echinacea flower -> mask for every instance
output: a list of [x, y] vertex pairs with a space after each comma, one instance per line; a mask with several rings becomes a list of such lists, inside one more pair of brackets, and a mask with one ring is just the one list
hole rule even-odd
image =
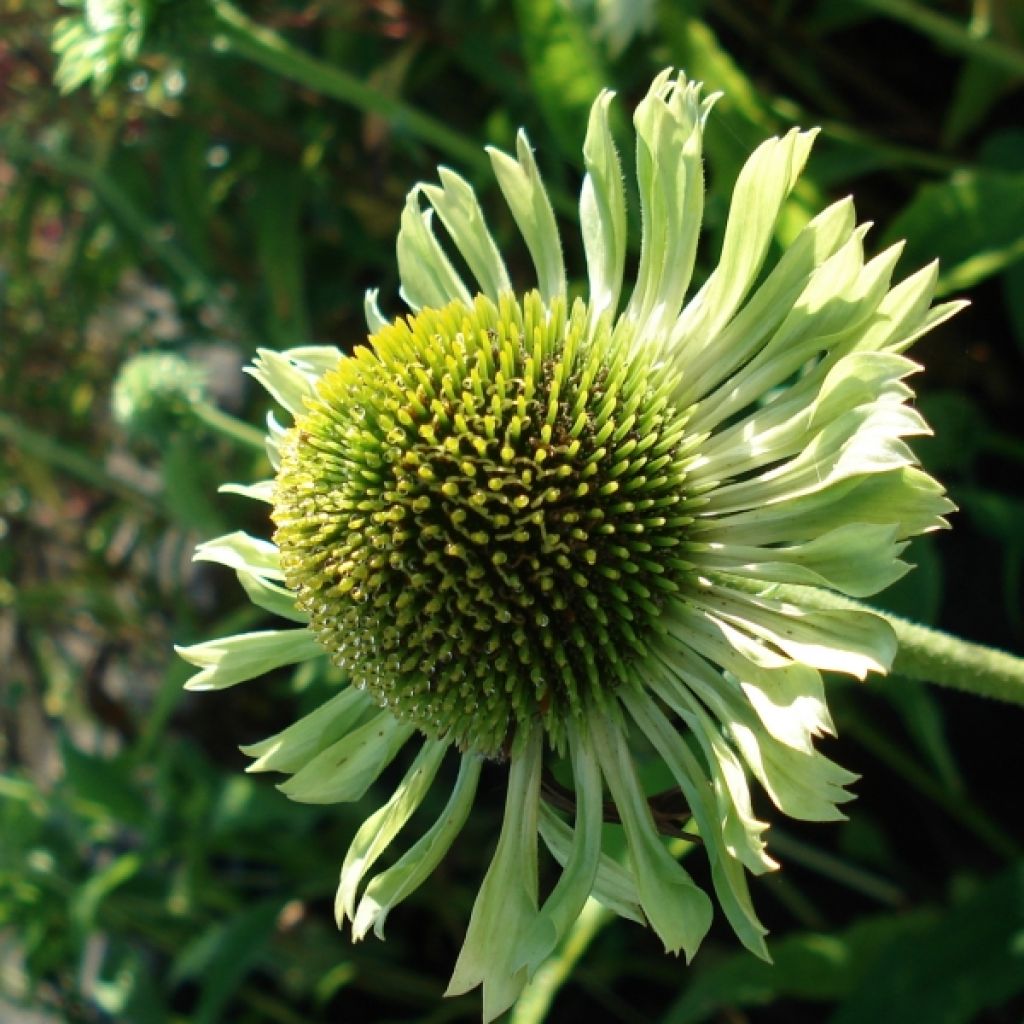
[[[867, 611], [821, 610], [790, 597], [815, 587], [861, 598], [881, 590], [907, 571], [899, 556], [909, 537], [940, 527], [951, 505], [902, 439], [928, 432], [904, 380], [919, 368], [901, 353], [956, 309], [953, 303], [931, 308], [935, 266], [890, 286], [899, 246], [866, 261], [851, 201], [840, 200], [809, 222], [770, 269], [764, 266], [777, 217], [809, 154], [814, 133], [795, 130], [758, 146], [736, 181], [718, 265], [688, 301], [703, 207], [702, 131], [714, 98], [668, 70], [656, 78], [634, 115], [642, 245], [631, 287], [625, 283], [627, 203], [608, 116], [611, 92], [596, 98], [587, 129], [580, 217], [587, 278], [585, 298], [570, 293], [556, 221], [526, 137], [520, 133], [515, 156], [491, 150], [494, 172], [536, 270], [534, 288], [516, 292], [471, 186], [451, 169], [409, 193], [396, 245], [402, 298], [412, 312], [388, 321], [368, 295], [369, 342], [349, 356], [322, 346], [261, 353], [252, 372], [288, 415], [290, 426], [270, 418], [268, 448], [277, 476], [239, 491], [272, 504], [274, 542], [236, 533], [202, 545], [198, 557], [232, 566], [255, 604], [297, 625], [202, 643], [181, 652], [199, 671], [189, 688], [218, 689], [327, 653], [348, 681], [329, 701], [276, 736], [246, 748], [255, 770], [287, 773], [282, 790], [296, 801], [358, 801], [393, 759], [412, 756], [390, 799], [359, 828], [343, 864], [336, 911], [360, 939], [430, 875], [466, 820], [485, 758], [509, 764], [504, 818], [448, 991], [455, 995], [482, 984], [486, 1020], [507, 1009], [592, 896], [626, 917], [649, 924], [670, 951], [692, 958], [712, 922], [712, 902], [664, 844], [683, 819], [643, 790], [634, 751], [655, 752], [674, 778], [707, 854], [717, 903], [744, 946], [768, 958], [745, 876], [774, 869], [750, 798], [752, 777], [782, 813], [804, 820], [837, 820], [853, 775], [815, 750], [814, 738], [833, 731], [823, 692], [822, 670], [863, 677], [888, 670], [897, 645], [888, 623]], [[436, 823], [386, 869], [363, 882], [422, 801], [449, 751], [461, 761], [456, 783]], [[547, 899], [538, 902], [538, 833], [563, 871]], [[608, 801], [624, 831], [628, 856], [618, 863], [601, 848]], [[436, 215], [469, 274], [457, 269], [432, 229]]]

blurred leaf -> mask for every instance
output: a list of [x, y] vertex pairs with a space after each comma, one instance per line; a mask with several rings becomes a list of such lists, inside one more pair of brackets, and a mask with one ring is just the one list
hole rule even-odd
[[258, 904], [209, 929], [179, 955], [171, 971], [171, 981], [176, 984], [188, 979], [199, 979], [201, 994], [190, 1024], [212, 1024], [221, 1019], [221, 1012], [249, 972], [264, 953], [274, 931], [277, 918], [284, 901], [272, 901]]
[[1024, 174], [979, 170], [961, 170], [945, 182], [924, 185], [891, 224], [885, 235], [886, 244], [902, 239], [908, 240], [903, 260], [905, 266], [916, 268], [937, 257], [942, 261], [938, 292], [944, 294], [971, 287], [986, 278], [1002, 271], [1024, 256]]
[[829, 1024], [905, 1024], [909, 1021], [926, 1021], [930, 1024], [972, 1024], [982, 1010], [995, 1008], [1024, 991], [1024, 864], [1020, 864], [979, 888], [968, 899], [947, 911], [932, 927], [893, 938], [882, 957], [876, 959], [861, 978], [857, 989], [829, 1020]]
[[567, 4], [554, 0], [517, 0], [516, 4], [523, 54], [537, 101], [554, 137], [567, 158], [578, 165], [591, 104], [601, 89], [612, 84], [611, 77], [586, 28]]
[[65, 785], [76, 800], [88, 805], [90, 813], [102, 815], [103, 821], [122, 822], [137, 827], [145, 823], [148, 813], [146, 801], [132, 781], [124, 762], [119, 759], [105, 759], [87, 754], [75, 748], [68, 740], [62, 746]]
[[935, 434], [914, 439], [913, 448], [929, 471], [940, 477], [952, 471], [962, 474], [972, 466], [983, 446], [989, 427], [984, 415], [971, 398], [962, 392], [950, 391], [936, 391], [922, 395], [917, 403], [925, 418], [934, 428]]
[[104, 868], [92, 875], [74, 896], [70, 906], [70, 921], [82, 937], [96, 927], [100, 906], [109, 894], [132, 879], [143, 868], [143, 860], [141, 854], [132, 852], [118, 857]]
[[877, 961], [884, 959], [889, 946], [904, 935], [920, 935], [936, 918], [934, 912], [922, 912], [865, 918], [846, 931], [835, 935], [812, 933], [791, 936], [770, 943], [769, 948], [775, 964], [763, 963], [744, 953], [726, 957], [704, 969], [696, 968], [685, 991], [662, 1019], [662, 1024], [692, 1024], [713, 1019], [715, 1011], [765, 1005], [780, 997], [817, 1001], [836, 1000], [856, 991], [859, 981]]

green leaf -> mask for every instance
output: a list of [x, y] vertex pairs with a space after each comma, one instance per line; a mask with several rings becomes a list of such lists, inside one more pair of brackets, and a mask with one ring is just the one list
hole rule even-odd
[[904, 1024], [908, 1021], [926, 1021], [930, 1024], [972, 1024], [985, 1009], [995, 1009], [1024, 991], [1024, 864], [1020, 864], [975, 890], [970, 897], [947, 911], [933, 926], [895, 938], [864, 974], [855, 990], [831, 1018], [828, 1024]]
[[942, 295], [968, 288], [1005, 269], [1024, 257], [1024, 174], [982, 170], [960, 170], [944, 182], [924, 185], [890, 225], [884, 241], [907, 240], [903, 266], [916, 267], [938, 256], [942, 267], [937, 293]]

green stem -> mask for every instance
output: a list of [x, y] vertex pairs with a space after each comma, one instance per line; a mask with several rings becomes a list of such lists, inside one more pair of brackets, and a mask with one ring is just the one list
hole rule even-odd
[[225, 437], [261, 452], [265, 451], [264, 432], [249, 424], [204, 401], [194, 403], [191, 407], [197, 418], [206, 426]]
[[1000, 42], [973, 34], [968, 28], [954, 20], [930, 10], [910, 0], [855, 0], [862, 6], [868, 7], [892, 19], [906, 24], [951, 50], [982, 60], [989, 64], [1019, 76], [1024, 74], [1024, 53]]
[[1024, 705], [1024, 659], [995, 649], [963, 640], [941, 631], [922, 626], [892, 614], [826, 591], [805, 587], [779, 585], [772, 589], [772, 595], [803, 606], [828, 610], [851, 609], [871, 612], [884, 618], [894, 630], [900, 646], [891, 669], [894, 674], [1013, 704]]
[[275, 32], [254, 22], [227, 0], [212, 0], [211, 6], [216, 16], [218, 33], [214, 38], [214, 47], [244, 57], [289, 80], [365, 112], [383, 117], [391, 124], [476, 170], [487, 171], [491, 164], [478, 145], [442, 122], [411, 107], [400, 100], [384, 95], [340, 67], [324, 63], [291, 44]]

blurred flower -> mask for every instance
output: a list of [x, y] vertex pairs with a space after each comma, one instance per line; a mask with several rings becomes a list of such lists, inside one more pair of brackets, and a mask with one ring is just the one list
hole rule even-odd
[[598, 40], [603, 42], [612, 58], [618, 58], [635, 36], [648, 34], [653, 30], [655, 19], [655, 0], [562, 0], [569, 8], [593, 24], [592, 34]]
[[133, 437], [144, 440], [154, 441], [178, 430], [181, 424], [190, 418], [194, 408], [205, 396], [205, 374], [201, 369], [180, 356], [169, 352], [154, 351], [141, 353], [130, 358], [120, 367], [112, 389], [111, 406], [115, 421]]
[[54, 80], [62, 92], [70, 92], [91, 81], [93, 91], [99, 94], [109, 86], [120, 69], [136, 62], [146, 46], [153, 43], [171, 49], [190, 36], [202, 33], [208, 25], [209, 13], [206, 0], [60, 0], [61, 4], [78, 12], [59, 19], [54, 27], [52, 46], [59, 59]]
[[[888, 669], [897, 645], [887, 622], [866, 611], [823, 611], [772, 596], [778, 582], [868, 596], [903, 576], [906, 538], [940, 527], [951, 506], [902, 439], [928, 432], [903, 381], [918, 368], [901, 352], [957, 308], [951, 303], [930, 310], [934, 265], [889, 288], [899, 246], [867, 262], [850, 200], [838, 201], [807, 224], [773, 267], [764, 268], [777, 217], [808, 156], [814, 133], [795, 131], [757, 147], [736, 182], [718, 265], [687, 303], [703, 208], [702, 131], [714, 97], [702, 99], [700, 86], [665, 71], [635, 111], [642, 250], [625, 299], [626, 199], [603, 92], [593, 104], [586, 137], [580, 215], [588, 283], [585, 300], [570, 297], [556, 222], [526, 137], [520, 133], [515, 156], [491, 150], [494, 172], [537, 271], [536, 290], [516, 293], [471, 187], [451, 169], [409, 194], [396, 246], [402, 297], [412, 313], [389, 322], [367, 295], [370, 341], [348, 358], [330, 346], [261, 353], [252, 372], [294, 422], [269, 421], [268, 449], [277, 477], [234, 490], [273, 505], [274, 543], [237, 532], [202, 545], [197, 556], [233, 567], [255, 604], [298, 625], [197, 644], [180, 651], [199, 671], [191, 689], [220, 689], [328, 653], [349, 681], [329, 701], [279, 734], [245, 749], [254, 770], [287, 772], [284, 793], [307, 803], [359, 800], [407, 743], [419, 749], [390, 799], [358, 829], [342, 868], [336, 911], [361, 938], [432, 872], [468, 816], [484, 759], [509, 763], [505, 813], [494, 856], [479, 891], [448, 993], [483, 986], [484, 1017], [491, 1020], [514, 1002], [531, 973], [552, 952], [591, 895], [626, 917], [651, 925], [669, 950], [692, 957], [712, 922], [712, 902], [667, 848], [661, 834], [678, 835], [687, 816], [703, 842], [718, 903], [744, 946], [768, 957], [745, 877], [774, 869], [751, 804], [750, 775], [783, 813], [805, 820], [837, 820], [854, 776], [815, 750], [814, 738], [833, 731], [819, 673], [829, 669], [858, 677]], [[460, 760], [457, 780], [437, 823], [359, 893], [364, 879], [422, 801], [448, 751]], [[654, 751], [679, 786], [676, 800], [647, 798], [637, 766]], [[601, 848], [606, 790], [624, 830], [629, 857], [619, 864]], [[537, 833], [564, 870], [543, 905], [538, 900]], [[455, 268], [432, 229], [436, 214], [470, 276]]]

